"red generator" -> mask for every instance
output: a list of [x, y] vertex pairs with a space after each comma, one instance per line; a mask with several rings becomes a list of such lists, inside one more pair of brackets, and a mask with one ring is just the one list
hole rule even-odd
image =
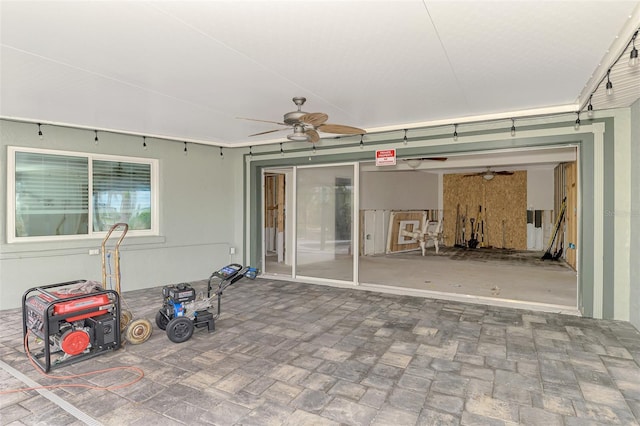
[[92, 357], [106, 352], [119, 349], [120, 345], [120, 301], [118, 293], [112, 290], [107, 290], [83, 280], [74, 281], [31, 288], [25, 292], [22, 299], [23, 331], [24, 348], [29, 357], [46, 373], [51, 369]]

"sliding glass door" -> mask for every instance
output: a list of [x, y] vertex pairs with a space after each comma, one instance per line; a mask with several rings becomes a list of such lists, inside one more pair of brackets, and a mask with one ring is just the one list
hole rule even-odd
[[356, 224], [354, 213], [357, 209], [355, 194], [356, 181], [355, 164], [333, 166], [301, 167], [296, 169], [296, 275], [301, 276], [340, 281], [355, 282], [355, 265], [357, 250], [354, 239]]

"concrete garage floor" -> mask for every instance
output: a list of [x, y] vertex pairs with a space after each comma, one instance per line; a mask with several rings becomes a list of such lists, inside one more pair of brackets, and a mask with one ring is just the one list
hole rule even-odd
[[551, 309], [556, 311], [577, 313], [577, 273], [563, 261], [541, 260], [543, 252], [523, 251], [499, 249], [468, 249], [449, 247], [443, 247], [436, 256], [434, 248], [428, 249], [424, 257], [417, 251], [381, 256], [368, 256], [360, 257], [360, 279], [362, 283], [381, 284], [433, 292], [435, 297], [445, 297], [446, 294], [471, 296], [482, 303], [490, 303], [499, 299], [513, 301], [515, 305], [522, 304], [535, 308], [536, 305], [546, 305], [545, 310]]
[[[119, 425], [326, 425], [495, 425], [518, 424], [561, 425], [637, 425], [640, 418], [640, 332], [628, 323], [489, 306], [258, 278], [254, 281], [242, 280], [224, 292], [223, 313], [213, 334], [198, 328], [190, 341], [174, 345], [157, 327], [148, 342], [131, 346], [52, 371], [64, 375], [116, 366], [139, 366], [145, 373], [144, 378], [131, 386], [107, 391], [68, 387], [0, 395], [0, 418], [3, 425], [69, 425], [92, 424]], [[40, 375], [29, 363], [23, 351], [20, 309], [0, 312], [3, 329], [0, 339], [0, 386], [3, 391], [25, 387], [30, 379], [44, 386], [58, 382]], [[138, 317], [152, 318], [161, 304], [161, 287], [125, 293], [125, 298]], [[70, 382], [105, 386], [117, 385], [132, 378], [132, 373], [119, 371], [74, 379]], [[196, 289], [205, 289], [205, 282], [196, 282]]]
[[[386, 255], [359, 256], [359, 280], [363, 288], [382, 291], [394, 290], [423, 296], [555, 312], [579, 314], [577, 306], [577, 273], [563, 261], [541, 260], [543, 252], [500, 249], [468, 249], [452, 247], [441, 247], [438, 255], [430, 247], [423, 258], [420, 250]], [[352, 277], [352, 259], [349, 255], [330, 261], [304, 266], [304, 275], [350, 281]], [[273, 261], [267, 258], [266, 272], [285, 279], [291, 274], [291, 268]]]

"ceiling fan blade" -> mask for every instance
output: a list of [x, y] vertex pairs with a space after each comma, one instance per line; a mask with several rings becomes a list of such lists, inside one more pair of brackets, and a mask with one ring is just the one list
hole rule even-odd
[[315, 127], [317, 127], [325, 123], [328, 118], [328, 115], [324, 113], [306, 113], [298, 119], [303, 123], [310, 124]]
[[286, 129], [276, 129], [262, 132], [254, 134], [249, 135], [249, 137], [254, 136], [256, 136], [271, 133], [280, 131], [289, 130], [285, 128]]
[[446, 157], [421, 157], [423, 158], [419, 158], [419, 160], [423, 160], [440, 161], [447, 161], [448, 158]]
[[236, 117], [236, 119], [240, 119], [252, 121], [263, 122], [268, 123], [277, 124], [285, 126], [288, 126], [288, 124], [280, 122], [271, 121], [267, 120], [256, 119], [250, 118], [240, 117]]
[[330, 124], [328, 123], [317, 126], [317, 130], [327, 133], [342, 134], [365, 134], [366, 132], [365, 130], [358, 128], [344, 125], [334, 124]]
[[467, 177], [482, 176], [486, 174], [487, 173], [481, 172], [480, 173], [476, 173], [464, 175], [463, 177]]
[[495, 172], [494, 173], [494, 174], [501, 175], [512, 175], [515, 173], [511, 171], [497, 171]]
[[315, 143], [319, 141], [320, 138], [318, 132], [312, 129], [308, 129], [304, 131], [306, 132], [305, 133], [309, 138], [309, 142]]

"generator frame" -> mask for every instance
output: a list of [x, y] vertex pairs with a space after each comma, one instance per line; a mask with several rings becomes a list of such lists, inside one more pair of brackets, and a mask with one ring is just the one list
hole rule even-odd
[[[34, 287], [26, 291], [22, 298], [23, 344], [26, 353], [41, 370], [46, 373], [52, 369], [93, 357], [108, 351], [114, 351], [120, 348], [121, 344], [120, 319], [120, 296], [115, 290], [98, 290], [88, 293], [67, 295], [60, 297], [52, 293], [53, 289], [82, 283], [87, 280], [76, 280], [67, 282]], [[113, 331], [114, 335], [112, 341], [103, 346], [96, 346], [92, 344], [82, 353], [75, 355], [66, 354], [62, 349], [53, 350], [55, 342], [51, 339], [60, 330], [53, 330], [62, 324], [74, 322], [67, 320], [79, 317], [79, 319], [92, 321], [109, 312], [113, 318]], [[106, 294], [109, 303], [59, 314], [55, 313], [55, 306], [85, 299]], [[40, 337], [34, 330], [28, 326], [30, 320], [29, 316], [34, 310], [28, 306], [28, 301], [32, 296], [44, 296], [38, 301], [42, 303], [42, 320]], [[36, 338], [42, 339], [43, 345], [41, 350], [32, 350], [29, 346], [29, 335], [33, 333]], [[62, 357], [52, 362], [52, 354], [63, 353]], [[95, 344], [95, 334], [93, 338]]]

